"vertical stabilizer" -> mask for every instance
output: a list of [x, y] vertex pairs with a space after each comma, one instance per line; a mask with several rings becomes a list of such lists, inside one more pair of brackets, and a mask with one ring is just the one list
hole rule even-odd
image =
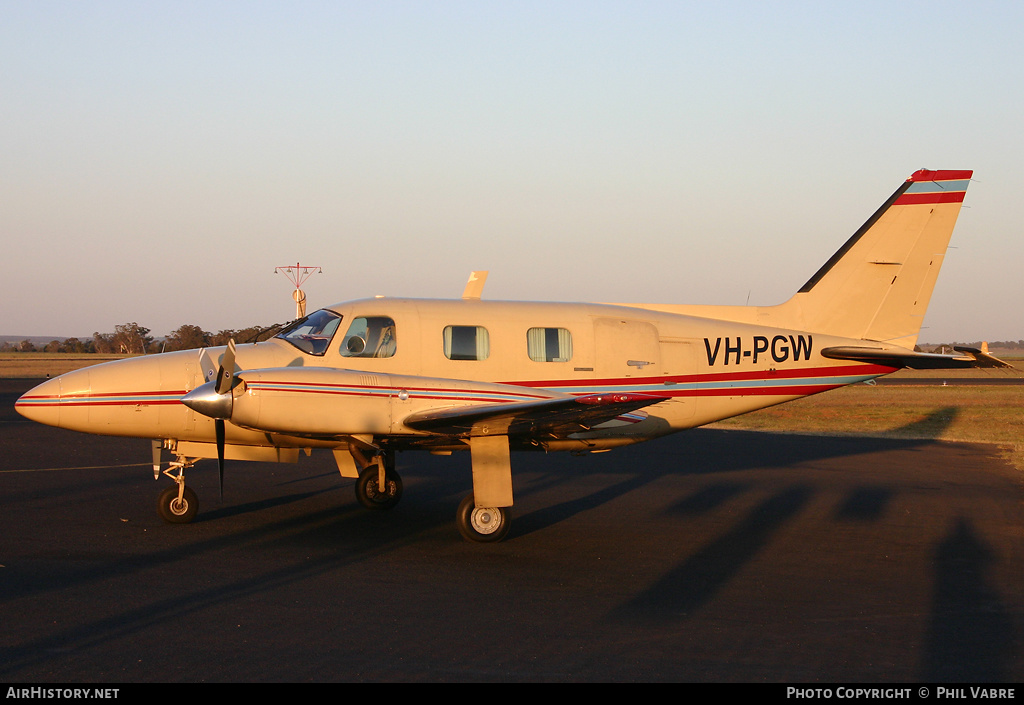
[[921, 170], [914, 173], [796, 294], [773, 313], [792, 326], [839, 336], [880, 341], [913, 348], [973, 171], [937, 171]]

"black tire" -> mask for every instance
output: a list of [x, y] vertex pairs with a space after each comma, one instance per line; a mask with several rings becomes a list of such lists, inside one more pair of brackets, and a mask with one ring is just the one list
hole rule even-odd
[[161, 518], [169, 523], [190, 523], [195, 517], [198, 510], [197, 496], [194, 491], [185, 486], [180, 503], [178, 496], [178, 486], [174, 485], [161, 492], [158, 498], [157, 509]]
[[510, 530], [511, 518], [509, 509], [505, 507], [487, 508], [476, 508], [474, 495], [470, 494], [461, 501], [457, 511], [457, 527], [464, 538], [470, 541], [484, 543], [498, 542], [504, 539]]
[[357, 500], [366, 508], [376, 510], [389, 510], [398, 504], [403, 490], [401, 478], [393, 469], [385, 472], [385, 490], [382, 494], [379, 488], [377, 465], [371, 465], [360, 472], [355, 488]]

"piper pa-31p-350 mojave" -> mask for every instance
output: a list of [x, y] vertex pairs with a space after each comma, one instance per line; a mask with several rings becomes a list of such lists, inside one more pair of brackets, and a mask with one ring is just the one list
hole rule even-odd
[[473, 273], [461, 300], [374, 298], [330, 306], [298, 320], [267, 342], [154, 355], [107, 363], [64, 374], [27, 392], [15, 405], [20, 414], [43, 423], [83, 432], [154, 439], [154, 467], [176, 482], [159, 496], [159, 513], [170, 522], [188, 522], [196, 514], [196, 494], [184, 483], [184, 471], [201, 458], [218, 458], [222, 485], [224, 459], [295, 462], [301, 450], [331, 449], [342, 476], [355, 479], [356, 498], [368, 508], [389, 509], [399, 501], [403, 485], [395, 469], [395, 451], [424, 450], [440, 454], [469, 449], [473, 489], [457, 509], [457, 525], [465, 538], [484, 542], [501, 540], [508, 533], [513, 495], [510, 450], [597, 451], [634, 443], [887, 374], [904, 367], [945, 367], [1000, 364], [980, 351], [961, 349], [957, 355], [922, 354], [913, 349], [972, 171], [919, 171], [914, 173], [789, 301], [772, 307], [504, 302], [480, 300], [485, 273]]

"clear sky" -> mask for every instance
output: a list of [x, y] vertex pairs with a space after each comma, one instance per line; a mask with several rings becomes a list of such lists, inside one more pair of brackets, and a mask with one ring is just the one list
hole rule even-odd
[[459, 297], [471, 269], [491, 270], [484, 298], [583, 301], [769, 304], [785, 301], [916, 168], [976, 171], [921, 336], [922, 342], [1024, 339], [1021, 218], [1024, 94], [1024, 2], [735, 2], [551, 1], [114, 2], [0, 0], [0, 229], [4, 266], [0, 287], [0, 334], [86, 336], [135, 320], [159, 337], [188, 322], [210, 331], [283, 321], [295, 315], [290, 283], [273, 269], [298, 262], [324, 269], [305, 284], [310, 308], [376, 295]]

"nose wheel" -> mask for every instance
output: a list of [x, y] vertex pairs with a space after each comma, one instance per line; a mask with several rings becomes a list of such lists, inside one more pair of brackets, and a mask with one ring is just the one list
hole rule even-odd
[[164, 489], [158, 497], [157, 508], [160, 517], [170, 523], [190, 523], [195, 517], [198, 510], [197, 494], [191, 489], [182, 484]]
[[[195, 460], [179, 456], [163, 473], [174, 481], [174, 485], [165, 489], [159, 494], [157, 502], [157, 510], [160, 517], [168, 523], [190, 523], [198, 513], [198, 502], [196, 493], [190, 488], [185, 485], [184, 474], [185, 468], [194, 465]], [[154, 468], [158, 471], [159, 466], [155, 463]]]

